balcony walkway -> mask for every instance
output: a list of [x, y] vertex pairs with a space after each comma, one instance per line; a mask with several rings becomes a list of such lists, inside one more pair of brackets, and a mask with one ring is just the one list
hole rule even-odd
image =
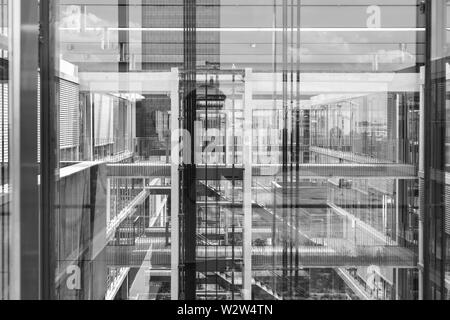
[[[328, 178], [389, 179], [417, 179], [417, 173], [415, 167], [411, 165], [402, 164], [368, 163], [357, 163], [355, 164], [301, 164], [297, 166], [293, 166], [293, 170], [298, 170], [300, 178], [308, 178], [312, 179], [319, 178], [328, 179]], [[140, 162], [129, 164], [107, 164], [108, 177], [146, 178], [149, 177], [171, 177], [171, 164], [163, 163]], [[202, 180], [217, 180], [234, 177], [237, 180], [242, 180], [244, 168], [237, 166], [234, 169], [231, 165], [209, 166], [206, 168], [202, 165], [197, 165], [197, 179]], [[254, 164], [252, 167], [252, 177], [268, 177], [281, 175], [282, 171], [282, 164]]]

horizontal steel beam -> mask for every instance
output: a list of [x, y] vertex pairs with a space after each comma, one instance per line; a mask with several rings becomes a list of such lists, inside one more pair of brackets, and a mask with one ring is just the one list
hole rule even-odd
[[[416, 166], [403, 164], [384, 164], [372, 163], [370, 164], [303, 164], [291, 166], [287, 169], [299, 174], [300, 178], [308, 179], [315, 178], [321, 178], [325, 179], [329, 178], [368, 179], [376, 178], [393, 179], [417, 179], [418, 176]], [[136, 178], [153, 177], [170, 177], [170, 171], [171, 165], [163, 163], [135, 163], [131, 164], [108, 164], [108, 177]], [[197, 178], [200, 180], [213, 180], [230, 179], [233, 177], [238, 180], [242, 179], [244, 169], [242, 167], [222, 166], [206, 166], [199, 165], [197, 168]], [[277, 176], [282, 173], [282, 164], [258, 165], [256, 164], [252, 166], [252, 175], [255, 177], [264, 177]]]
[[[372, 248], [367, 248], [358, 254], [354, 255], [348, 253], [335, 251], [333, 249], [325, 247], [310, 247], [299, 247], [299, 267], [351, 267], [376, 265], [403, 268], [415, 268], [417, 265], [417, 256], [411, 251], [402, 247], [380, 247], [379, 252], [373, 252]], [[149, 250], [151, 251], [151, 260], [150, 262], [154, 269], [161, 269], [170, 268], [170, 254], [171, 250], [170, 246], [166, 247], [152, 247], [139, 244], [135, 246], [107, 246], [107, 266], [139, 267], [143, 264]], [[197, 253], [198, 264], [208, 264], [204, 267], [210, 271], [217, 271], [218, 266], [225, 266], [231, 261], [232, 255], [232, 248], [221, 246], [199, 246]], [[282, 267], [282, 248], [262, 247], [252, 247], [252, 264], [255, 270], [264, 270], [269, 266]], [[242, 247], [235, 246], [235, 260], [242, 260]]]

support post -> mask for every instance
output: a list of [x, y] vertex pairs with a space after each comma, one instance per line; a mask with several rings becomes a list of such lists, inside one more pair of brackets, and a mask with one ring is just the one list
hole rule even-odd
[[252, 296], [252, 213], [252, 108], [253, 110], [252, 101], [252, 69], [245, 69], [245, 85], [244, 108], [243, 112], [244, 116], [243, 133], [243, 163], [244, 167], [243, 188], [243, 210], [244, 214], [243, 227], [243, 279], [242, 281], [243, 285], [242, 292], [244, 300], [251, 300]]
[[179, 199], [179, 190], [180, 186], [179, 175], [179, 137], [179, 115], [179, 78], [178, 69], [172, 69], [171, 93], [171, 146], [171, 194], [170, 198], [171, 218], [171, 300], [178, 300], [179, 290], [179, 208], [180, 204]]
[[11, 111], [9, 120], [11, 137], [9, 147], [11, 168], [10, 172], [11, 182], [11, 258], [11, 299], [32, 300], [41, 298], [41, 281], [40, 250], [41, 246], [40, 235], [41, 222], [39, 209], [37, 145], [38, 111], [37, 107], [38, 49], [38, 36], [39, 32], [38, 21], [38, 0], [15, 0], [9, 2], [9, 14], [10, 22], [9, 29], [10, 67], [9, 71], [10, 83], [9, 98]]
[[56, 201], [58, 197], [59, 163], [59, 141], [58, 137], [59, 131], [59, 97], [57, 93], [57, 82], [55, 72], [58, 68], [59, 61], [55, 57], [57, 50], [57, 32], [54, 24], [57, 19], [56, 15], [58, 3], [50, 0], [41, 0], [39, 4], [40, 14], [39, 64], [40, 74], [40, 124], [40, 152], [38, 156], [40, 161], [40, 201], [40, 238], [41, 242], [40, 251], [41, 281], [41, 299], [50, 300], [55, 299], [56, 292], [55, 277], [56, 262], [55, 253], [55, 218], [57, 214]]

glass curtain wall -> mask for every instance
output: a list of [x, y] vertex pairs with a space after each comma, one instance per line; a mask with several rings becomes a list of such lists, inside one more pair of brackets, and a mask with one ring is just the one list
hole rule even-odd
[[77, 1], [53, 0], [54, 30], [53, 54], [57, 68], [58, 165], [60, 169], [54, 225], [56, 298], [61, 299], [401, 299], [418, 299], [418, 188], [420, 85], [419, 69], [425, 62], [425, 16], [416, 0], [378, 1], [303, 1], [291, 0], [238, 1], [147, 0]]
[[[40, 0], [40, 39], [35, 35], [39, 65], [24, 70], [40, 79], [39, 86], [28, 83], [12, 96], [10, 87], [21, 84], [11, 77], [10, 50], [14, 9], [7, 11], [12, 1], [0, 0], [0, 109], [1, 159], [0, 299], [15, 298], [14, 256], [38, 242], [42, 264], [37, 277], [23, 278], [20, 287], [37, 279], [44, 284], [37, 295], [52, 299], [158, 300], [163, 299], [234, 300], [251, 299], [284, 300], [385, 300], [448, 299], [449, 275], [449, 219], [447, 210], [446, 161], [448, 1], [444, 0], [90, 0]], [[24, 121], [10, 124], [12, 110], [32, 110], [38, 117], [37, 143], [13, 139], [35, 120], [18, 113]], [[18, 140], [27, 152], [18, 163], [25, 169], [37, 154], [41, 171], [13, 171], [10, 157]], [[31, 235], [19, 250], [10, 235], [16, 226], [10, 217], [18, 217], [21, 234]], [[16, 108], [17, 95], [38, 97], [37, 101], [24, 99], [32, 109]], [[28, 193], [36, 205], [13, 206]], [[35, 261], [29, 256], [19, 267], [22, 276]], [[15, 176], [24, 177], [18, 187], [9, 181]]]

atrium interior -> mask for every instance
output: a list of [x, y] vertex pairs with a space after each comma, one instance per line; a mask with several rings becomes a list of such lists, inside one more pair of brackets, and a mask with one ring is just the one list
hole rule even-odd
[[0, 181], [0, 299], [101, 300], [450, 300], [450, 178], [449, 174], [450, 120], [450, 0], [0, 0]]

